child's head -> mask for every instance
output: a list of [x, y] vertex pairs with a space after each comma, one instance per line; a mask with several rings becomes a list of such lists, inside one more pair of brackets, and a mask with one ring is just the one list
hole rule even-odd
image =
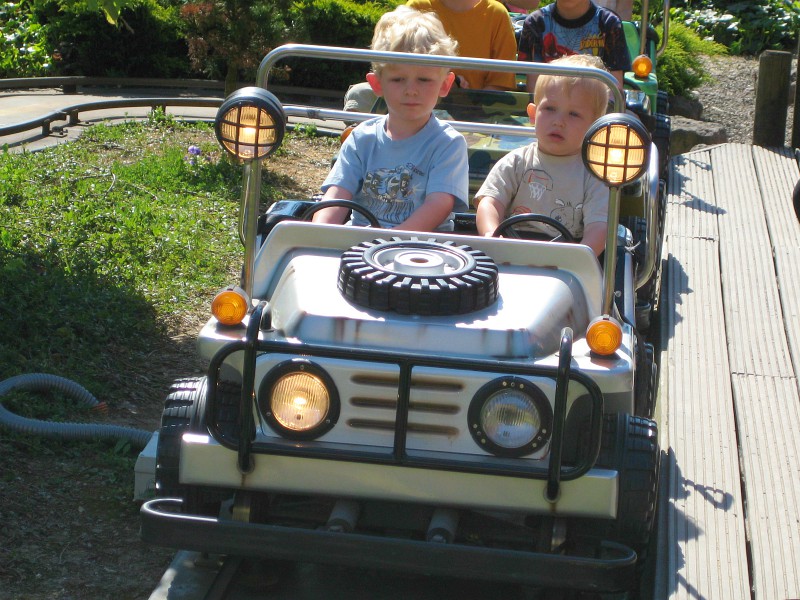
[[[457, 56], [457, 42], [446, 33], [440, 20], [434, 12], [428, 11], [422, 12], [405, 5], [400, 5], [393, 11], [384, 14], [376, 24], [370, 49], [377, 51], [386, 51], [448, 56]], [[373, 73], [380, 74], [386, 65], [382, 63], [373, 63], [372, 67]]]
[[[580, 153], [583, 137], [591, 124], [606, 112], [609, 96], [609, 87], [602, 81], [594, 78], [563, 75], [553, 75], [545, 74], [538, 77], [534, 91], [534, 103], [528, 106], [528, 113], [535, 125], [539, 147], [545, 153], [557, 155], [568, 155]], [[605, 70], [602, 59], [589, 55], [577, 54], [563, 57], [550, 63], [552, 65], [586, 67], [592, 67]]]
[[[373, 71], [367, 75], [367, 80], [375, 94], [383, 97], [387, 105], [390, 119], [397, 125], [404, 125], [406, 129], [418, 130], [429, 118], [439, 98], [447, 95], [454, 80], [454, 75], [447, 67], [415, 65], [398, 63], [373, 63]], [[403, 5], [393, 11], [383, 15], [376, 26], [372, 44], [372, 50], [448, 56], [456, 56], [457, 43], [446, 34], [438, 17], [432, 12], [422, 12]]]

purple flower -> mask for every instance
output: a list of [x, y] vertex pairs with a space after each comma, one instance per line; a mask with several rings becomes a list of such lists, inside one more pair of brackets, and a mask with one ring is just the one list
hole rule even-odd
[[199, 156], [200, 155], [202, 151], [201, 150], [198, 146], [194, 145], [190, 145], [188, 148], [188, 153], [191, 155], [195, 156]]

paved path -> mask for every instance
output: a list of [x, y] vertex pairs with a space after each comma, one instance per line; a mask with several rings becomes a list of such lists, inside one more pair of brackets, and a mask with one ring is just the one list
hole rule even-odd
[[[66, 94], [59, 88], [12, 90], [0, 90], [0, 128], [26, 122], [75, 105], [97, 101], [122, 100], [132, 98], [189, 97], [217, 97], [222, 100], [222, 92], [209, 90], [201, 94], [187, 93], [179, 89], [143, 88], [92, 87], [79, 89], [79, 94]], [[40, 128], [0, 137], [0, 145], [8, 145], [10, 151], [32, 151], [77, 138], [86, 127], [104, 121], [118, 122], [134, 118], [147, 118], [151, 110], [147, 107], [130, 107], [80, 112], [80, 124], [69, 125], [67, 120], [53, 121], [50, 135], [42, 135]], [[216, 113], [216, 107], [168, 107], [167, 112], [186, 119], [212, 121]]]

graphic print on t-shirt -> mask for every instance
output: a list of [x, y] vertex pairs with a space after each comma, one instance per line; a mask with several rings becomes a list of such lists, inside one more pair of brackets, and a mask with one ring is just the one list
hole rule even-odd
[[540, 169], [531, 169], [525, 173], [523, 179], [527, 184], [529, 188], [529, 193], [532, 199], [537, 202], [540, 202], [545, 192], [553, 190], [553, 182], [548, 173]]
[[571, 202], [560, 199], [555, 199], [556, 208], [552, 210], [550, 217], [563, 224], [569, 231], [574, 231], [580, 225], [582, 217], [583, 201], [573, 206]]
[[385, 203], [404, 202], [411, 193], [412, 170], [411, 165], [399, 165], [391, 169], [387, 168], [369, 172], [366, 174], [362, 190], [365, 195], [372, 199]]

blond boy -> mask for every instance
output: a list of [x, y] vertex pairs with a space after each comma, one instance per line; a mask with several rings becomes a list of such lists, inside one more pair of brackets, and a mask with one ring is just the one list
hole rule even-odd
[[[448, 68], [405, 64], [374, 64], [366, 79], [376, 95], [384, 97], [389, 113], [361, 123], [345, 141], [335, 164], [322, 186], [323, 198], [354, 200], [375, 215], [382, 227], [424, 231], [453, 230], [453, 212], [467, 210], [468, 190], [468, 163], [466, 143], [462, 135], [446, 123], [439, 120], [431, 114], [439, 98], [447, 95], [454, 81], [454, 75]], [[445, 32], [435, 13], [418, 11], [403, 5], [381, 17], [376, 26], [371, 47], [375, 50], [451, 56], [456, 56], [457, 45]], [[314, 222], [344, 223], [348, 210], [335, 206], [315, 213]], [[367, 225], [366, 218], [354, 212], [353, 225]]]
[[[606, 111], [608, 98], [608, 86], [599, 79], [556, 75], [541, 75], [537, 81], [534, 93], [534, 103], [528, 105], [528, 115], [536, 129], [536, 141], [507, 155], [497, 162], [476, 195], [478, 231], [482, 235], [491, 236], [502, 220], [516, 214], [535, 213], [554, 218], [563, 224], [574, 236], [598, 255], [603, 251], [606, 234], [608, 189], [584, 167], [581, 156], [583, 138], [590, 125]], [[600, 58], [586, 55], [572, 55], [557, 60], [552, 64], [604, 68]], [[533, 231], [553, 234], [544, 226], [529, 224]]]

